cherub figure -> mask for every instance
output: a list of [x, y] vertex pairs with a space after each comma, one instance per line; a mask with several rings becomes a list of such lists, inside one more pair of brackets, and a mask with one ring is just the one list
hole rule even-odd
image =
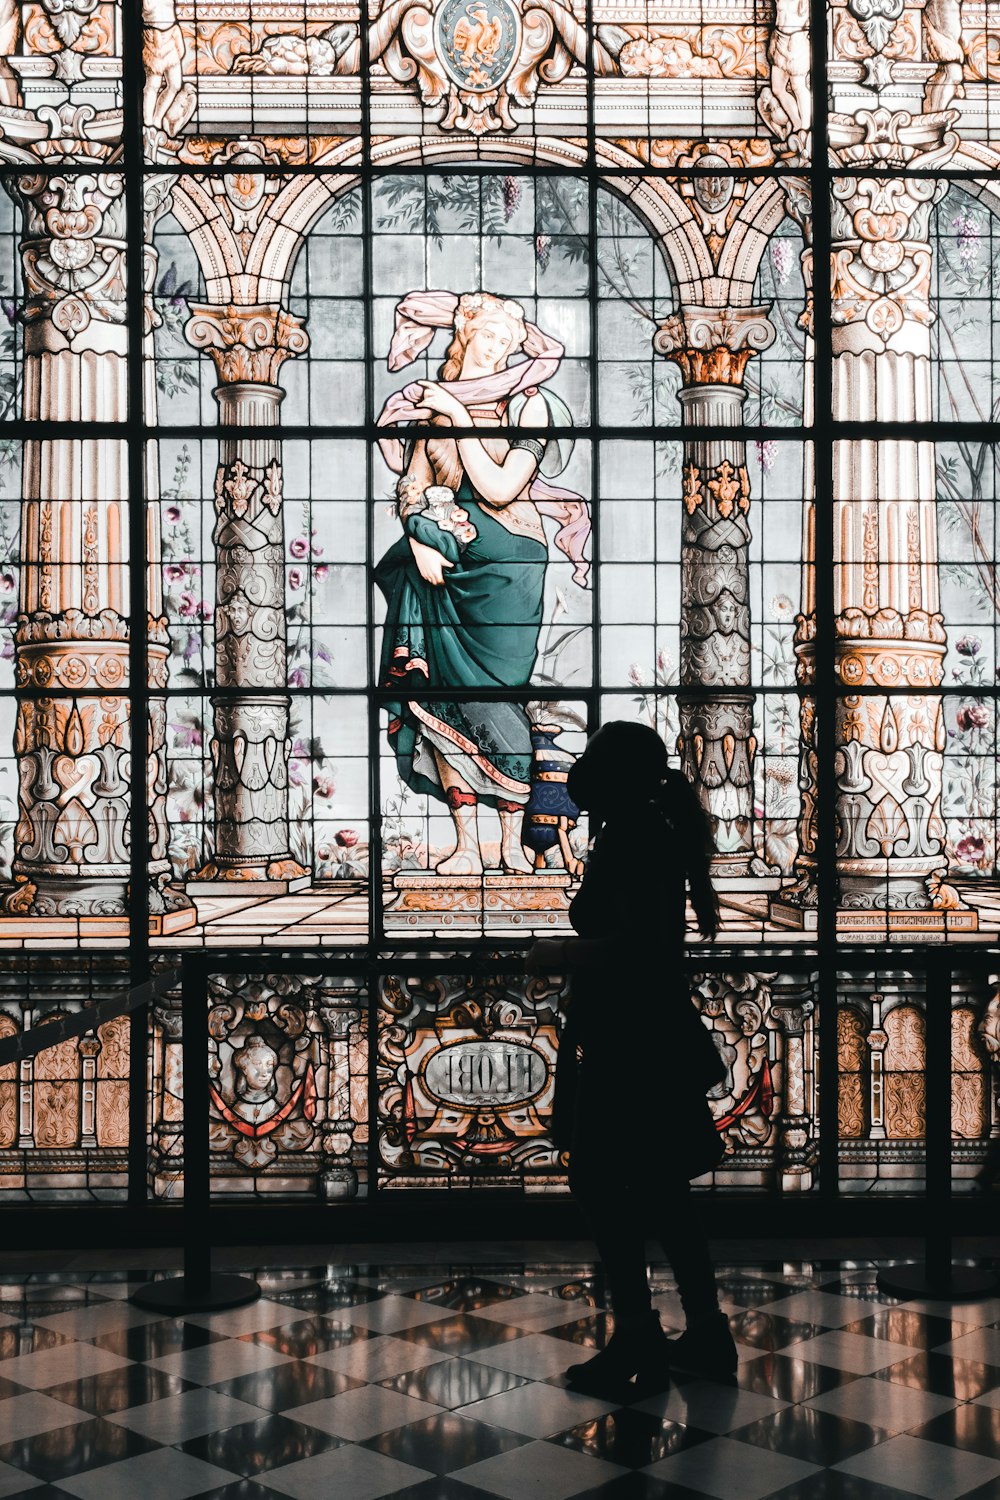
[[143, 61], [145, 76], [143, 95], [143, 121], [147, 129], [158, 130], [168, 137], [176, 137], [191, 117], [196, 101], [194, 89], [183, 77], [185, 45], [181, 29], [176, 19], [175, 0], [143, 0]]
[[924, 89], [925, 111], [929, 113], [946, 110], [956, 97], [965, 97], [962, 82], [964, 54], [961, 38], [962, 26], [960, 0], [928, 0], [922, 13], [926, 56], [939, 65], [926, 81]]
[[767, 54], [770, 65], [770, 85], [762, 91], [760, 102], [761, 115], [775, 134], [786, 141], [791, 135], [810, 131], [812, 104], [810, 80], [809, 0], [776, 0], [774, 26], [768, 43]]

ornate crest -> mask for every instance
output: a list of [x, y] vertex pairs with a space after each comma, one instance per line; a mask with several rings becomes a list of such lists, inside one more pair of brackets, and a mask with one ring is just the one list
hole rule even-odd
[[511, 72], [520, 42], [521, 30], [520, 16], [509, 0], [443, 0], [435, 15], [435, 36], [442, 65], [460, 90], [476, 93], [484, 93], [496, 89]]

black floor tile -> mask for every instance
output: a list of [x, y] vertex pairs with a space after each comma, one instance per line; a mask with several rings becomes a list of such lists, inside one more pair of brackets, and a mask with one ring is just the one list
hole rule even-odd
[[887, 1380], [958, 1400], [971, 1400], [1000, 1386], [1000, 1367], [932, 1352], [924, 1352], [875, 1373], [874, 1378]]
[[217, 1383], [210, 1388], [266, 1410], [279, 1412], [308, 1402], [328, 1398], [362, 1386], [367, 1382], [306, 1362], [291, 1362]]
[[572, 1500], [706, 1500], [705, 1494], [674, 1482], [668, 1483], [638, 1472], [632, 1472], [575, 1495]]
[[530, 1382], [524, 1377], [474, 1361], [456, 1357], [388, 1378], [377, 1383], [386, 1388], [449, 1409], [464, 1406]]
[[[20, 1325], [12, 1325], [0, 1328], [0, 1372], [2, 1372], [2, 1361], [23, 1355], [35, 1353], [73, 1341], [71, 1337], [47, 1328], [25, 1323]], [[66, 1311], [64, 1307], [58, 1311]]]
[[792, 1406], [740, 1428], [729, 1434], [734, 1439], [808, 1462], [830, 1466], [871, 1448], [886, 1440], [892, 1434], [867, 1424], [847, 1419], [808, 1407]]
[[857, 1378], [852, 1373], [813, 1363], [791, 1355], [776, 1353], [768, 1353], [740, 1365], [735, 1379], [741, 1389], [767, 1395], [789, 1402], [800, 1402], [838, 1387]]
[[81, 1422], [17, 1442], [0, 1444], [0, 1461], [21, 1469], [35, 1477], [55, 1483], [79, 1473], [159, 1448], [164, 1446], [98, 1416], [88, 1421]]
[[342, 1446], [342, 1440], [275, 1412], [265, 1417], [185, 1441], [177, 1445], [186, 1453], [234, 1473], [248, 1477], [264, 1474], [269, 1470], [308, 1458], [322, 1452]]
[[466, 1276], [429, 1283], [426, 1287], [412, 1290], [406, 1294], [422, 1304], [437, 1306], [461, 1313], [474, 1313], [477, 1309], [521, 1296], [523, 1292], [507, 1283], [482, 1277]]
[[547, 1335], [560, 1338], [585, 1350], [596, 1350], [604, 1347], [613, 1332], [614, 1324], [610, 1315], [602, 1311], [595, 1311], [577, 1321], [550, 1328], [545, 1330]]
[[789, 1346], [818, 1336], [829, 1329], [829, 1325], [797, 1321], [751, 1308], [743, 1312], [730, 1314], [729, 1323], [734, 1338], [752, 1347], [773, 1351], [781, 1350]]
[[963, 1324], [960, 1318], [951, 1319], [899, 1307], [883, 1308], [879, 1312], [846, 1325], [845, 1331], [882, 1339], [924, 1350], [932, 1350], [961, 1336], [970, 1330], [969, 1325]]
[[442, 1475], [456, 1472], [470, 1465], [522, 1446], [530, 1441], [527, 1437], [451, 1412], [444, 1412], [376, 1436], [359, 1445], [422, 1469]]
[[266, 1294], [270, 1299], [320, 1316], [328, 1314], [349, 1312], [352, 1307], [364, 1306], [381, 1298], [384, 1294], [371, 1289], [357, 1286], [350, 1282], [334, 1282], [326, 1281], [310, 1287], [281, 1290], [268, 1290]]
[[489, 1500], [488, 1493], [480, 1488], [475, 1488], [447, 1475], [430, 1477], [415, 1485], [394, 1493], [391, 1500]]
[[463, 1355], [523, 1336], [526, 1330], [465, 1314], [444, 1317], [440, 1323], [429, 1323], [395, 1332], [393, 1337], [424, 1345], [451, 1355]]
[[[940, 1415], [924, 1425], [911, 1431], [911, 1436], [974, 1452], [990, 1458], [1000, 1458], [1000, 1410], [980, 1405], [964, 1404]], [[1000, 1495], [1000, 1481], [996, 1481], [997, 1494]]]
[[608, 1414], [580, 1424], [547, 1440], [591, 1457], [596, 1457], [628, 1468], [639, 1469], [692, 1447], [714, 1436], [714, 1434], [678, 1422], [666, 1421], [654, 1415], [627, 1408], [621, 1408]]
[[[824, 1470], [804, 1480], [775, 1492], [768, 1500], [915, 1500], [910, 1492], [883, 1485], [831, 1470]], [[980, 1497], [980, 1500], [996, 1500], [995, 1492], [991, 1497]], [[963, 1496], [960, 1500], [971, 1500], [970, 1496]]]
[[168, 1318], [158, 1322], [115, 1330], [88, 1341], [115, 1354], [137, 1361], [144, 1361], [162, 1358], [175, 1353], [200, 1347], [224, 1339], [224, 1335], [185, 1321], [181, 1318]]
[[135, 1364], [94, 1376], [86, 1377], [46, 1389], [45, 1394], [82, 1410], [102, 1415], [173, 1396], [197, 1387], [195, 1383], [141, 1364]]
[[304, 1360], [369, 1338], [369, 1331], [333, 1321], [323, 1316], [314, 1316], [241, 1336], [241, 1341], [263, 1346], [298, 1360]]

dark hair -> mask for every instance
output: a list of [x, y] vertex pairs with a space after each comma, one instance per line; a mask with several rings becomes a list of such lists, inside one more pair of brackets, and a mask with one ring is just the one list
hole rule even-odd
[[670, 766], [667, 748], [660, 736], [649, 726], [629, 721], [612, 721], [602, 726], [589, 741], [584, 757], [590, 760], [588, 781], [610, 779], [613, 767], [623, 776], [630, 798], [648, 798], [672, 831], [683, 859], [692, 901], [703, 935], [714, 936], [718, 926], [718, 900], [711, 881], [711, 862], [716, 850], [711, 822], [687, 776]]

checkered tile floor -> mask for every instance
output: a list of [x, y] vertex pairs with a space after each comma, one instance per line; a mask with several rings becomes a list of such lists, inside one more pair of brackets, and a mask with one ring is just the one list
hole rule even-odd
[[[1000, 1299], [950, 1306], [893, 1299], [878, 1292], [873, 1264], [820, 1262], [719, 1269], [722, 1296], [742, 1357], [735, 1386], [683, 1377], [660, 1395], [620, 1406], [567, 1391], [562, 1369], [604, 1343], [612, 1326], [592, 1264], [394, 1266], [387, 1262], [261, 1271], [262, 1299], [253, 1305], [213, 1315], [161, 1318], [127, 1301], [139, 1272], [0, 1276], [0, 1497], [76, 1496], [83, 1500], [263, 1500], [277, 1496], [311, 1500], [484, 1500], [565, 1500], [601, 1496], [613, 1500], [763, 1500], [901, 1500], [902, 1496], [944, 1500], [1000, 1498]], [[679, 1327], [678, 1300], [668, 1273], [653, 1269], [657, 1305], [667, 1330]]]

